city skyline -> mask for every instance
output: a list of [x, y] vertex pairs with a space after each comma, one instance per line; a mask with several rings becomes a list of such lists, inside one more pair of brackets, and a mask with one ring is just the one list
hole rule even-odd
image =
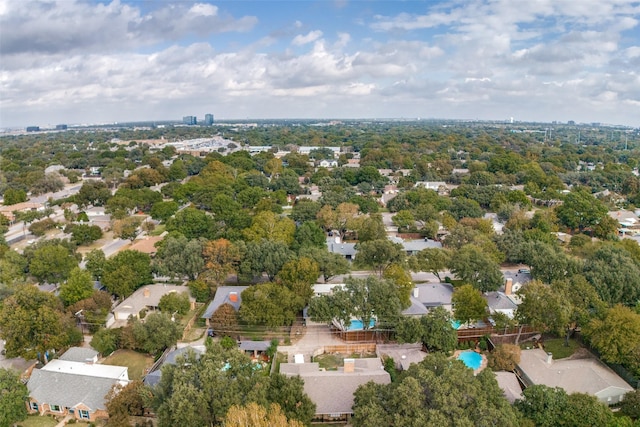
[[40, 1], [18, 2], [0, 0], [0, 128], [65, 123], [103, 123], [177, 119], [194, 112], [199, 119], [210, 112], [223, 119], [267, 119], [290, 118], [338, 119], [377, 118], [428, 118], [474, 120], [558, 121], [595, 122], [640, 126], [640, 37], [638, 31], [639, 2], [623, 0], [547, 1], [524, 2], [475, 0], [469, 1], [242, 1], [238, 2]]

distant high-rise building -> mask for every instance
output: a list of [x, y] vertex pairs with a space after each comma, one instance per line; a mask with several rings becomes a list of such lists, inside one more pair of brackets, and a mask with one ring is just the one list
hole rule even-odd
[[214, 121], [214, 115], [212, 114], [205, 114], [204, 123], [204, 125], [209, 126], [213, 125]]
[[65, 124], [58, 124], [60, 125], [56, 125], [56, 130], [67, 130], [68, 128], [69, 127]]
[[197, 121], [196, 116], [184, 116], [183, 119], [183, 123], [187, 125], [196, 125], [197, 123]]
[[40, 130], [39, 126], [28, 126], [26, 129], [27, 132], [35, 132], [40, 131]]

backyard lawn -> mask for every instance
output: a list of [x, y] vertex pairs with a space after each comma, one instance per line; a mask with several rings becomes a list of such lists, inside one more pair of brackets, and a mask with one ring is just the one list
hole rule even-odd
[[49, 416], [29, 415], [26, 420], [17, 423], [16, 425], [20, 427], [52, 427], [57, 425], [59, 423], [53, 417]]
[[152, 357], [147, 355], [130, 350], [120, 349], [102, 361], [102, 364], [120, 366], [128, 366], [128, 375], [130, 380], [136, 380], [141, 379], [145, 372], [145, 369], [152, 366], [154, 361]]
[[554, 359], [560, 359], [568, 357], [572, 355], [580, 346], [575, 340], [569, 339], [569, 347], [565, 346], [564, 338], [555, 338], [553, 339], [544, 339], [544, 347], [545, 351], [552, 353]]

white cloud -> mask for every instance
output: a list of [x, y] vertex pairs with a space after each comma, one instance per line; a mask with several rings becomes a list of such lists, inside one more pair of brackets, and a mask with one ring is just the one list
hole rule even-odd
[[175, 40], [188, 35], [203, 35], [227, 32], [240, 32], [249, 30], [257, 24], [257, 17], [245, 16], [238, 19], [219, 14], [216, 6], [198, 3], [189, 7], [186, 3], [163, 3], [161, 8], [145, 13], [141, 9], [115, 0], [107, 4], [99, 3], [95, 4], [77, 0], [66, 0], [57, 2], [37, 1], [30, 1], [26, 4], [18, 1], [5, 1], [0, 9], [4, 12], [0, 15], [0, 51], [3, 56], [28, 52], [36, 54], [67, 54], [71, 52], [110, 51], [134, 49], [168, 40]]
[[297, 35], [292, 41], [292, 45], [300, 46], [311, 43], [319, 39], [323, 35], [322, 31], [316, 30], [315, 31], [311, 31], [305, 35]]

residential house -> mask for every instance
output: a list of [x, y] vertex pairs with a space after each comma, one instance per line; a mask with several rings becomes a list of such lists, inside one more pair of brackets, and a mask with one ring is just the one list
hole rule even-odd
[[354, 393], [358, 387], [372, 381], [378, 384], [389, 384], [391, 381], [389, 373], [385, 371], [379, 358], [365, 358], [363, 359], [344, 359], [344, 366], [336, 371], [328, 370], [321, 370], [318, 363], [284, 363], [280, 365], [280, 372], [287, 376], [300, 376], [304, 381], [304, 391], [316, 405], [316, 411], [315, 418], [324, 421], [349, 421], [353, 413]]
[[157, 253], [157, 249], [156, 244], [162, 241], [167, 233], [163, 233], [162, 235], [156, 236], [145, 236], [142, 238], [134, 240], [132, 244], [128, 249], [138, 251], [153, 256]]
[[242, 300], [241, 293], [250, 286], [219, 286], [217, 289], [213, 300], [207, 307], [201, 318], [205, 319], [207, 326], [209, 326], [211, 318], [217, 309], [222, 305], [226, 303], [230, 304], [237, 311], [239, 310]]
[[332, 253], [336, 253], [342, 256], [348, 260], [354, 260], [357, 252], [355, 248], [356, 243], [341, 242], [339, 238], [329, 237], [327, 240], [327, 247], [328, 251]]
[[[154, 311], [158, 310], [158, 306], [161, 298], [165, 295], [172, 293], [185, 293], [189, 295], [189, 288], [185, 286], [181, 286], [162, 284], [156, 284], [145, 286], [136, 290], [133, 294], [120, 303], [113, 311], [114, 319], [117, 322], [109, 326], [116, 327], [129, 319], [130, 316], [138, 318], [142, 310], [150, 311]], [[191, 310], [195, 308], [195, 298], [189, 296], [191, 306]]]
[[432, 190], [436, 191], [440, 195], [444, 195], [448, 194], [449, 190], [445, 181], [417, 181], [414, 186], [415, 188], [422, 187]]
[[514, 271], [507, 271], [503, 272], [504, 282], [504, 290], [505, 294], [510, 295], [517, 293], [521, 288], [532, 280], [532, 276], [529, 270], [525, 268]]
[[71, 347], [59, 357], [59, 361], [60, 360], [85, 363], [89, 364], [93, 364], [98, 362], [98, 358], [99, 354], [97, 351], [90, 348], [80, 347]]
[[410, 298], [411, 305], [401, 313], [406, 316], [421, 316], [426, 315], [431, 308], [438, 307], [442, 307], [451, 312], [452, 310], [452, 304], [453, 286], [448, 283], [427, 283], [415, 285]]
[[396, 364], [396, 369], [406, 371], [412, 363], [420, 363], [428, 354], [421, 348], [423, 347], [421, 343], [416, 343], [414, 344], [378, 344], [376, 347], [376, 354], [382, 361], [386, 358], [392, 358]]
[[440, 242], [429, 239], [425, 239], [405, 240], [398, 237], [390, 236], [389, 239], [395, 243], [401, 244], [407, 255], [414, 255], [423, 250], [429, 248], [436, 248], [441, 249], [442, 245]]
[[10, 205], [6, 205], [0, 206], [0, 214], [3, 214], [12, 223], [15, 219], [14, 212], [42, 211], [45, 209], [44, 205], [40, 203], [28, 202], [23, 202]]
[[27, 383], [29, 398], [27, 405], [30, 413], [61, 415], [72, 415], [75, 419], [93, 422], [100, 418], [107, 418], [105, 397], [114, 386], [120, 385], [124, 386], [129, 383], [128, 367], [95, 364], [55, 359], [40, 369], [34, 369], [30, 378]]
[[512, 404], [517, 400], [523, 397], [522, 393], [522, 389], [519, 382], [517, 375], [512, 372], [503, 371], [494, 372], [498, 385], [503, 391], [505, 398]]
[[338, 167], [338, 161], [336, 160], [330, 160], [324, 159], [320, 161], [318, 165], [319, 167], [328, 168], [333, 168]]
[[540, 348], [529, 350], [523, 350], [516, 371], [526, 386], [542, 384], [551, 387], [561, 387], [568, 393], [585, 393], [596, 397], [605, 404], [612, 405], [621, 401], [624, 395], [634, 389], [612, 370], [596, 358], [566, 359], [553, 360], [553, 356]]
[[345, 163], [344, 167], [356, 168], [359, 168], [360, 166], [360, 159], [358, 158], [351, 158], [353, 159], [348, 159], [346, 165]]
[[616, 211], [612, 211], [608, 212], [608, 215], [619, 222], [620, 226], [618, 230], [619, 235], [623, 237], [627, 236], [631, 236], [640, 235], [640, 219], [636, 213], [631, 211], [623, 210]]
[[154, 364], [149, 373], [143, 379], [144, 384], [150, 386], [154, 386], [159, 383], [160, 379], [161, 379], [162, 367], [167, 364], [175, 365], [178, 357], [186, 357], [189, 352], [193, 352], [197, 358], [206, 351], [205, 346], [186, 346], [174, 350], [168, 353]]

